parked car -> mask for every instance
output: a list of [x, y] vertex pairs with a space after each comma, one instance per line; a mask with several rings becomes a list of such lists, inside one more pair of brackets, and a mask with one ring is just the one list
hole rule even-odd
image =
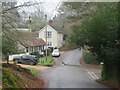
[[59, 57], [60, 56], [60, 52], [59, 49], [54, 49], [52, 53], [52, 56], [55, 57]]
[[35, 65], [39, 62], [38, 58], [34, 55], [20, 55], [13, 58], [14, 63], [17, 63], [15, 64], [20, 63], [26, 64]]

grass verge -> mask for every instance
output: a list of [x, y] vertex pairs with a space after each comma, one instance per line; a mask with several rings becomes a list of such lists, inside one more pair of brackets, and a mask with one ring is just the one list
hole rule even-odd
[[[44, 83], [39, 77], [39, 79], [34, 76], [30, 71], [30, 70], [20, 67], [22, 66], [12, 64], [8, 64], [4, 63], [3, 65], [2, 72], [3, 76], [2, 74], [2, 85], [3, 89], [1, 90], [6, 90], [6, 88], [10, 88], [10, 90], [21, 90], [21, 88], [42, 88], [44, 84]], [[33, 69], [32, 70], [33, 72]], [[17, 89], [14, 89], [15, 88]]]
[[47, 60], [46, 61], [46, 57], [41, 57], [39, 60], [38, 66], [39, 65], [54, 65], [54, 61], [52, 57], [53, 56], [47, 56]]
[[37, 73], [40, 71], [34, 68], [26, 68], [30, 70], [33, 75], [37, 74]]

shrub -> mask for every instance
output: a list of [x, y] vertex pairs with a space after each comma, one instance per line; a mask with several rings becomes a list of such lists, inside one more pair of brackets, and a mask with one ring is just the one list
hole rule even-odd
[[40, 58], [40, 54], [37, 52], [33, 52], [29, 54], [31, 55], [35, 55], [39, 58]]
[[105, 64], [102, 65], [102, 70], [101, 74], [102, 80], [106, 80], [107, 78], [107, 76]]
[[[47, 49], [47, 55], [48, 57], [51, 53], [51, 50], [49, 49]], [[45, 48], [44, 53], [46, 56], [46, 50]]]
[[85, 63], [90, 64], [99, 64], [99, 61], [96, 60], [94, 55], [88, 50], [86, 49], [87, 50], [83, 50], [83, 58], [85, 62]]
[[3, 72], [1, 73], [3, 73], [3, 77], [2, 80], [4, 84], [5, 87], [10, 88], [19, 88], [19, 85], [16, 83], [17, 79], [7, 68], [2, 68]]

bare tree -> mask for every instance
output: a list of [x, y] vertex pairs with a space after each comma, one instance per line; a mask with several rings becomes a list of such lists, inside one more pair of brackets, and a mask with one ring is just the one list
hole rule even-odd
[[[35, 6], [43, 3], [44, 2], [36, 3], [38, 2], [31, 3], [33, 2], [27, 2], [23, 4], [16, 6], [17, 3], [15, 2], [3, 2], [2, 5], [2, 11], [0, 13], [1, 13], [2, 21], [2, 38], [6, 38], [2, 40], [6, 40], [14, 43], [15, 44], [16, 42], [16, 47], [18, 42], [22, 44], [21, 39], [20, 35], [21, 37], [21, 35], [17, 29], [18, 25], [18, 22], [20, 22], [21, 17], [18, 11], [18, 10], [22, 8], [24, 11], [26, 10], [25, 7]], [[9, 51], [7, 52], [10, 53], [13, 51], [10, 51], [15, 47], [11, 48], [11, 50], [7, 50]], [[6, 53], [5, 53], [3, 54], [6, 55], [8, 54]], [[5, 49], [4, 47], [3, 49]]]

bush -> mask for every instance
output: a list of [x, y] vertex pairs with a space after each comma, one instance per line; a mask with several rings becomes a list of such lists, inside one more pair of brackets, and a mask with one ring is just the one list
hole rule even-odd
[[[51, 50], [49, 49], [47, 49], [47, 55], [48, 57], [51, 53]], [[46, 50], [45, 48], [44, 53], [46, 56]]]
[[69, 43], [67, 42], [63, 45], [64, 46], [59, 49], [62, 51], [67, 51], [72, 50], [77, 48], [77, 46], [73, 43]]
[[99, 61], [97, 61], [92, 53], [88, 50], [83, 50], [83, 58], [85, 62], [85, 63], [90, 64], [99, 64]]
[[29, 54], [31, 55], [35, 55], [39, 58], [40, 58], [40, 54], [37, 52], [33, 52]]
[[102, 80], [106, 80], [107, 78], [107, 76], [105, 64], [102, 65], [102, 70], [101, 74]]

